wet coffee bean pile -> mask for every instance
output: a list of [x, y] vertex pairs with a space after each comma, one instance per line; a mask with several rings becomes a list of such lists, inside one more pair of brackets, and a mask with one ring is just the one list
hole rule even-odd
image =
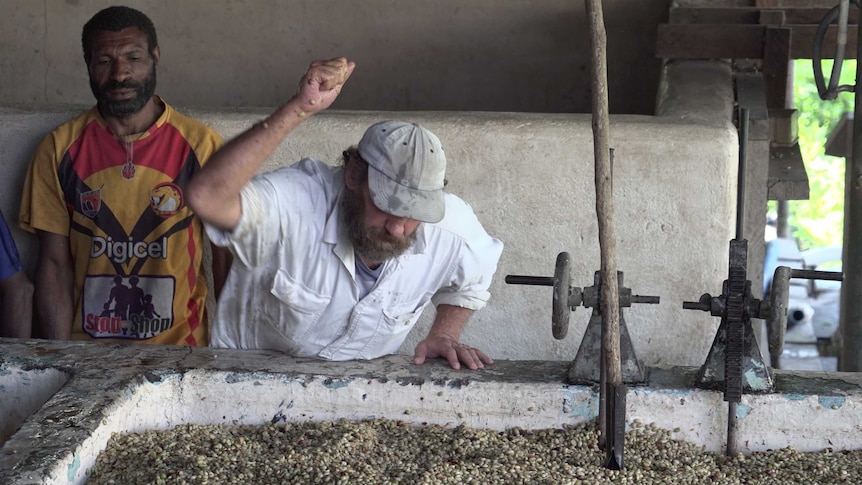
[[91, 472], [88, 484], [397, 484], [423, 485], [440, 484], [800, 484], [862, 484], [862, 451], [829, 451], [804, 453], [788, 448], [731, 457], [704, 451], [696, 445], [672, 439], [672, 432], [635, 421], [626, 436], [623, 470], [604, 468], [605, 452], [599, 448], [597, 428], [592, 424], [566, 428], [528, 431], [515, 428], [504, 431], [471, 429], [464, 426], [412, 425], [397, 421], [380, 419], [363, 421], [309, 422], [259, 426], [181, 425], [170, 430], [113, 436]]

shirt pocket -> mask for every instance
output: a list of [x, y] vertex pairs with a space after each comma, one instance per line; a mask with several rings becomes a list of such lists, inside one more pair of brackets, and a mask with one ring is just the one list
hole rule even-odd
[[431, 300], [426, 300], [418, 308], [413, 304], [392, 306], [383, 309], [383, 324], [381, 330], [380, 348], [375, 352], [378, 356], [392, 354], [396, 353], [400, 348], [409, 333], [413, 328], [419, 319], [423, 311]]
[[274, 322], [280, 331], [290, 340], [302, 346], [308, 333], [314, 330], [331, 300], [331, 296], [321, 294], [309, 288], [294, 278], [283, 269], [279, 269], [274, 278], [271, 293], [281, 304], [278, 312], [279, 320]]
[[412, 326], [421, 314], [427, 304], [427, 302], [418, 307], [418, 309], [413, 305], [403, 305], [386, 308], [383, 309], [384, 322], [391, 327]]

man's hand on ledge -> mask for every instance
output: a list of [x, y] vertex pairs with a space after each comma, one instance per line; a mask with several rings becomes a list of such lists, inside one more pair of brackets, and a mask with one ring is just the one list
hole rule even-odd
[[415, 350], [414, 364], [419, 365], [423, 364], [427, 358], [446, 358], [453, 369], [460, 369], [462, 363], [468, 368], [472, 370], [484, 368], [484, 366], [493, 364], [493, 360], [480, 350], [470, 346], [460, 343], [456, 340], [443, 336], [429, 336], [418, 344]]

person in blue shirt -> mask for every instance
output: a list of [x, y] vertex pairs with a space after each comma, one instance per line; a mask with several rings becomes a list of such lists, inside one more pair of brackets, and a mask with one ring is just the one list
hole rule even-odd
[[30, 279], [24, 271], [16, 245], [5, 219], [0, 211], [0, 337], [21, 338], [30, 338], [32, 330], [32, 300], [34, 287]]

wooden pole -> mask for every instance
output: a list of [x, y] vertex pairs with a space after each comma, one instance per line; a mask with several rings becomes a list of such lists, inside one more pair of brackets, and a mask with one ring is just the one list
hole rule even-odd
[[[603, 367], [605, 369], [606, 385], [600, 386], [601, 402], [607, 402], [607, 388], [622, 385], [619, 325], [620, 320], [619, 293], [616, 258], [616, 240], [614, 226], [614, 214], [611, 151], [609, 145], [609, 126], [607, 80], [606, 39], [601, 0], [585, 0], [587, 15], [590, 26], [590, 43], [592, 54], [592, 124], [595, 166], [596, 204], [601, 261], [600, 276], [601, 287], [600, 294], [600, 306], [602, 314], [602, 343]], [[599, 419], [603, 440], [606, 444], [611, 433], [608, 416]], [[600, 405], [600, 414], [607, 411]]]

